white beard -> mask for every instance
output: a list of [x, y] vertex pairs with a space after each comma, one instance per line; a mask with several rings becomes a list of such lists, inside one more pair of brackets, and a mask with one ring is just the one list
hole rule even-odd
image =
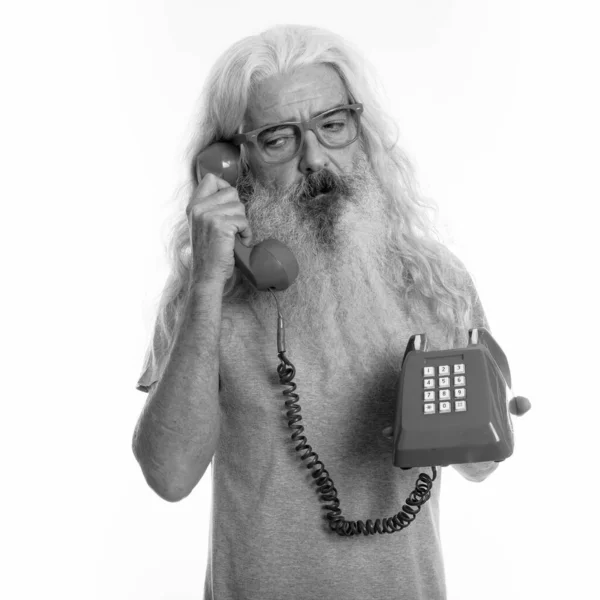
[[[408, 318], [401, 305], [401, 286], [398, 282], [400, 258], [398, 250], [387, 234], [394, 224], [387, 213], [385, 195], [365, 155], [360, 151], [351, 174], [342, 176], [351, 188], [348, 196], [335, 194], [300, 200], [291, 192], [270, 190], [254, 179], [254, 192], [247, 197], [246, 212], [253, 234], [252, 245], [272, 237], [287, 245], [296, 257], [299, 267], [299, 276], [287, 290], [275, 292], [285, 324], [287, 334], [309, 352], [315, 353], [325, 366], [346, 365], [351, 360], [356, 373], [372, 370], [376, 361], [382, 369], [399, 369], [398, 356], [402, 354], [407, 340], [399, 334], [406, 331]], [[275, 327], [277, 312], [271, 293], [253, 290], [247, 303], [266, 327]]]

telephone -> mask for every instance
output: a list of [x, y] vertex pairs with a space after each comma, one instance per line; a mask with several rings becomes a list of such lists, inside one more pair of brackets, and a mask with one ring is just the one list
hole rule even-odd
[[[291, 438], [303, 461], [310, 459], [306, 467], [314, 470], [312, 474], [322, 499], [330, 503], [322, 508], [330, 509], [326, 516], [330, 530], [341, 536], [381, 534], [400, 531], [412, 523], [424, 503], [429, 500], [433, 483], [437, 475], [436, 465], [503, 460], [512, 454], [514, 445], [512, 424], [506, 408], [511, 379], [506, 357], [489, 332], [483, 328], [469, 330], [469, 344], [467, 348], [433, 352], [426, 352], [427, 339], [425, 334], [413, 335], [408, 342], [399, 376], [394, 414], [394, 442], [393, 465], [404, 469], [430, 465], [434, 477], [420, 472], [415, 486], [402, 510], [391, 517], [365, 521], [349, 521], [342, 515], [336, 488], [325, 467], [302, 433], [299, 399], [293, 379], [297, 370], [286, 355], [284, 325], [277, 298], [272, 290], [286, 290], [298, 276], [298, 263], [289, 248], [275, 239], [268, 239], [249, 249], [241, 243], [240, 236], [236, 234], [234, 249], [235, 264], [256, 289], [270, 292], [276, 301], [278, 314], [277, 344], [280, 363], [277, 367], [280, 383], [290, 388], [282, 392], [286, 399], [288, 425], [293, 432]], [[197, 156], [195, 165], [198, 182], [209, 172], [223, 178], [232, 186], [236, 185], [240, 167], [240, 153], [238, 147], [227, 141], [220, 141], [209, 146]], [[509, 408], [513, 414], [524, 414], [529, 408], [527, 398], [517, 397], [512, 399]]]
[[[253, 247], [249, 248], [242, 244], [239, 234], [235, 234], [234, 257], [235, 264], [256, 289], [263, 291], [274, 289], [279, 291], [287, 289], [296, 279], [299, 270], [297, 260], [287, 246], [275, 239], [271, 238], [263, 241]], [[240, 164], [240, 151], [238, 147], [228, 142], [216, 142], [208, 147], [196, 157], [196, 174], [198, 183], [206, 173], [212, 173], [222, 178], [235, 188], [239, 172]]]
[[510, 413], [522, 415], [532, 407], [529, 400], [521, 396], [513, 397], [511, 391], [511, 374], [505, 354], [486, 328], [469, 329], [468, 347], [428, 352], [426, 334], [411, 335], [404, 354], [399, 380], [394, 415], [393, 464], [401, 468], [494, 461], [499, 462], [512, 455], [514, 447], [514, 436]]

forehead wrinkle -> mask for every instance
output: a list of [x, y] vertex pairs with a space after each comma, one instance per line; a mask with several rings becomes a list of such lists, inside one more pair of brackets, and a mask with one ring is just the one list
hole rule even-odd
[[311, 107], [317, 109], [310, 115], [313, 117], [330, 109], [347, 103], [348, 93], [339, 76], [329, 65], [311, 65], [300, 69], [293, 74], [269, 78], [258, 85], [251, 94], [246, 114], [249, 121], [247, 125], [252, 129], [287, 122], [296, 122], [304, 116]]

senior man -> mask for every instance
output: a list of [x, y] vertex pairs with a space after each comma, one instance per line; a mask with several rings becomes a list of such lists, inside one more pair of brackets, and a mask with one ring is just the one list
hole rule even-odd
[[[395, 126], [380, 104], [363, 58], [348, 42], [326, 30], [301, 26], [278, 26], [234, 44], [215, 64], [206, 84], [190, 156], [190, 193], [173, 232], [170, 249], [172, 271], [163, 293], [153, 336], [137, 386], [149, 394], [134, 434], [133, 450], [150, 487], [166, 501], [177, 502], [189, 495], [212, 462], [213, 490], [209, 557], [204, 596], [205, 600], [372, 599], [434, 600], [447, 597], [438, 517], [442, 469], [418, 515], [409, 526], [393, 534], [342, 536], [330, 530], [314, 479], [291, 442], [283, 390], [276, 371], [276, 306], [273, 294], [256, 290], [234, 265], [233, 250], [236, 233], [247, 247], [272, 237], [284, 243], [296, 257], [300, 273], [291, 287], [275, 293], [286, 325], [287, 352], [295, 367], [306, 437], [334, 481], [345, 517], [364, 520], [396, 515], [414, 489], [419, 472], [431, 473], [430, 468], [403, 470], [393, 467], [390, 432], [399, 369], [408, 339], [414, 333], [426, 332], [432, 350], [466, 345], [469, 327], [489, 327], [472, 281], [463, 264], [439, 241], [425, 201], [418, 194], [409, 161], [396, 144]], [[233, 139], [242, 132], [240, 174], [235, 188], [214, 174], [195, 179], [195, 157], [213, 142]], [[497, 468], [496, 462], [453, 466], [470, 481], [481, 481]]]

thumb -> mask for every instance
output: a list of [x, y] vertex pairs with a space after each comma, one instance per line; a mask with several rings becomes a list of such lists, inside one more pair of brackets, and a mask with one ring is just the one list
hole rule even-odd
[[531, 406], [531, 402], [525, 397], [521, 396], [514, 396], [509, 403], [509, 409], [512, 414], [517, 416], [521, 416], [530, 410]]

